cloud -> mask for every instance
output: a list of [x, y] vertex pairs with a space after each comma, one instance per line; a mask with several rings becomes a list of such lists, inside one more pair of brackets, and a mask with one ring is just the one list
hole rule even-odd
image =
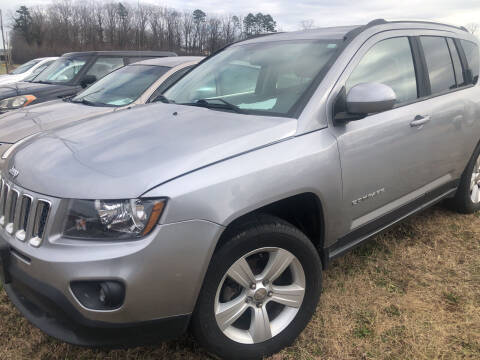
[[[219, 0], [204, 0], [192, 1], [172, 0], [162, 4], [181, 9], [194, 9], [199, 8], [208, 13], [222, 14], [220, 13], [244, 14], [250, 12], [266, 12], [272, 15], [283, 30], [287, 31], [298, 30], [301, 20], [313, 19], [317, 27], [326, 26], [364, 24], [376, 18], [384, 18], [388, 20], [409, 19], [437, 21], [450, 23], [456, 25], [464, 25], [474, 22], [480, 22], [480, 2], [476, 0], [405, 0], [401, 1], [395, 0], [304, 0], [296, 1], [288, 0], [264, 1], [248, 0], [227, 2]], [[146, 0], [149, 2], [159, 4], [156, 0]]]

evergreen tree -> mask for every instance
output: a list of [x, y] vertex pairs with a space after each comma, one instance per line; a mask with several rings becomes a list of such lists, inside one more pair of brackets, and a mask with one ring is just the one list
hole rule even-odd
[[32, 18], [30, 14], [29, 9], [25, 6], [21, 6], [16, 12], [16, 17], [14, 17], [14, 21], [13, 30], [21, 34], [24, 38], [28, 44], [31, 44], [33, 39], [32, 28]]

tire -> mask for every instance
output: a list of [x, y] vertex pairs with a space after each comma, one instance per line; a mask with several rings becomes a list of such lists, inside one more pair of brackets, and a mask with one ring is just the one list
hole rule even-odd
[[480, 210], [480, 146], [477, 146], [461, 178], [459, 186], [454, 197], [447, 203], [451, 209], [460, 213], [470, 214]]
[[[229, 232], [226, 242], [214, 253], [203, 284], [192, 319], [192, 331], [199, 342], [207, 351], [221, 358], [230, 359], [258, 359], [274, 353], [291, 344], [306, 326], [314, 313], [321, 293], [322, 277], [321, 262], [316, 249], [308, 238], [299, 230], [283, 220], [267, 215], [260, 215]], [[245, 274], [243, 263], [252, 271], [253, 279]], [[286, 298], [282, 297], [287, 287], [295, 295]], [[238, 304], [233, 312], [222, 311], [234, 303]], [[222, 331], [218, 322], [224, 324]], [[290, 263], [285, 271], [280, 270]], [[222, 300], [226, 293], [230, 297]], [[253, 280], [257, 284], [253, 290]]]

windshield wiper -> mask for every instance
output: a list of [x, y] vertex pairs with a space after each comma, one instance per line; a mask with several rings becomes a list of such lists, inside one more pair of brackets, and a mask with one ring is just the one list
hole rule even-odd
[[[235, 105], [227, 101], [222, 98], [211, 98], [207, 99], [200, 99], [195, 102], [191, 103], [184, 103], [179, 105], [184, 105], [199, 106], [213, 109], [217, 108], [222, 109], [227, 109], [232, 110], [238, 113], [245, 114], [249, 113], [246, 110], [242, 109]], [[224, 104], [218, 104], [212, 103], [209, 101], [219, 101]]]
[[107, 104], [99, 102], [95, 102], [87, 100], [84, 98], [83, 98], [79, 100], [71, 100], [71, 102], [76, 103], [81, 103], [85, 105], [99, 107], [111, 107], [112, 105]]
[[46, 81], [40, 80], [36, 81], [32, 81], [30, 82], [45, 84], [53, 84], [53, 82]]
[[167, 104], [175, 103], [174, 101], [169, 99], [165, 96], [163, 94], [159, 94], [161, 95], [156, 96], [154, 100], [156, 103], [156, 101], [160, 101], [164, 103], [169, 103]]
[[97, 106], [95, 102], [89, 101], [83, 98], [81, 101], [81, 103], [86, 105], [93, 106]]

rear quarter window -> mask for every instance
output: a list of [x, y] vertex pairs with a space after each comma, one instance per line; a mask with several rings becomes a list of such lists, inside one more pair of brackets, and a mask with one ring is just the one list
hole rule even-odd
[[459, 54], [458, 53], [457, 48], [452, 38], [447, 38], [447, 41], [451, 56], [454, 66], [455, 76], [458, 88], [462, 86], [467, 85], [464, 78], [464, 74]]
[[467, 59], [469, 76], [471, 77], [471, 83], [476, 84], [478, 81], [480, 68], [479, 59], [479, 50], [477, 45], [473, 42], [465, 40], [459, 40], [465, 53]]

